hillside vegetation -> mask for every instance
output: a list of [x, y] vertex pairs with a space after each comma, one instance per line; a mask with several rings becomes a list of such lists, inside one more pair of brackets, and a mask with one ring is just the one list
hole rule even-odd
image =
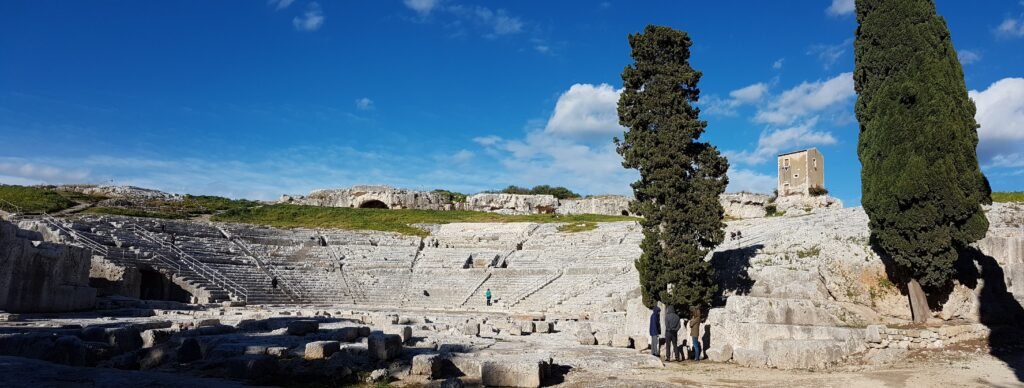
[[0, 210], [12, 212], [32, 213], [55, 212], [68, 208], [76, 204], [63, 193], [52, 190], [38, 187], [6, 185], [0, 185]]
[[565, 215], [543, 214], [521, 215], [505, 215], [493, 213], [469, 211], [439, 211], [435, 210], [338, 208], [282, 204], [258, 207], [234, 209], [212, 216], [212, 221], [256, 224], [284, 228], [332, 228], [356, 230], [369, 230], [400, 233], [409, 235], [424, 236], [428, 235], [427, 231], [411, 226], [415, 224], [443, 224], [461, 222], [494, 222], [587, 223], [621, 221], [637, 221], [636, 217], [596, 215]]
[[1017, 191], [1019, 192], [992, 192], [992, 198], [993, 202], [1024, 202], [1024, 192]]

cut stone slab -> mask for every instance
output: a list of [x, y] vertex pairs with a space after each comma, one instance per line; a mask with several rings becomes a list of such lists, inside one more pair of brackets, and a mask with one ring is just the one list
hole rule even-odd
[[385, 327], [384, 332], [386, 334], [392, 334], [399, 335], [402, 339], [402, 343], [409, 343], [412, 338], [412, 327], [405, 325], [393, 325]]
[[612, 346], [619, 348], [630, 348], [634, 347], [633, 340], [631, 337], [625, 334], [615, 334], [612, 338]]
[[763, 350], [759, 349], [735, 348], [733, 351], [733, 358], [737, 364], [750, 367], [764, 367], [767, 363], [767, 356]]
[[390, 360], [396, 357], [401, 353], [402, 347], [402, 340], [400, 336], [392, 334], [386, 334], [379, 332], [373, 332], [368, 338], [368, 351], [371, 357], [376, 359], [385, 361]]
[[340, 350], [340, 343], [337, 341], [315, 341], [313, 342], [307, 343], [305, 347], [304, 358], [308, 360], [314, 360], [325, 359], [329, 357]]
[[480, 324], [475, 321], [469, 321], [462, 326], [461, 330], [462, 334], [469, 336], [479, 336], [480, 332]]
[[304, 320], [297, 320], [289, 322], [287, 328], [287, 334], [295, 336], [303, 336], [307, 334], [317, 332], [319, 328], [319, 322], [315, 320]]
[[541, 371], [543, 366], [540, 362], [534, 361], [494, 360], [496, 361], [484, 361], [481, 365], [481, 381], [484, 386], [532, 387], [539, 387], [541, 383]]
[[843, 346], [836, 341], [824, 340], [773, 340], [766, 342], [764, 352], [767, 357], [769, 366], [781, 369], [822, 369], [842, 361], [846, 354]]
[[433, 378], [439, 376], [442, 367], [441, 358], [438, 354], [421, 354], [413, 357], [412, 361], [411, 374], [416, 375], [424, 375]]
[[597, 340], [593, 334], [593, 332], [589, 323], [579, 323], [576, 328], [576, 332], [575, 336], [578, 343], [582, 345], [595, 345], [597, 342]]
[[279, 347], [273, 346], [267, 348], [266, 354], [276, 357], [280, 358], [284, 357], [288, 355], [289, 347]]
[[887, 330], [886, 326], [880, 325], [869, 325], [866, 329], [866, 341], [873, 343], [882, 343], [882, 336]]

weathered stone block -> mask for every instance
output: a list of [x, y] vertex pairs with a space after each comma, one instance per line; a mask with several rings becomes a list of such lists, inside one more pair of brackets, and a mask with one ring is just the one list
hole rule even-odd
[[767, 363], [767, 356], [763, 350], [759, 349], [735, 348], [733, 351], [733, 358], [736, 363], [744, 366], [753, 367], [764, 367]]
[[883, 341], [882, 334], [886, 332], [886, 327], [882, 325], [869, 325], [866, 329], [866, 341], [874, 343], [879, 343]]
[[297, 336], [303, 336], [307, 334], [317, 332], [319, 328], [319, 322], [315, 320], [304, 320], [297, 320], [289, 322], [287, 328], [287, 334]]
[[725, 345], [714, 347], [706, 350], [705, 353], [710, 361], [719, 362], [727, 362], [733, 358], [733, 349], [731, 345], [725, 343]]
[[371, 357], [376, 359], [385, 361], [390, 360], [396, 357], [401, 353], [402, 347], [402, 340], [400, 336], [391, 334], [386, 334], [378, 332], [373, 332], [368, 338], [368, 351]]
[[612, 346], [619, 348], [630, 348], [634, 347], [633, 340], [631, 337], [625, 334], [616, 334], [612, 336]]
[[409, 343], [412, 337], [412, 329], [410, 326], [402, 325], [392, 325], [384, 328], [384, 334], [392, 334], [399, 335], [402, 339], [402, 343]]
[[164, 343], [170, 339], [178, 331], [171, 329], [152, 329], [141, 332], [141, 337], [143, 342], [142, 345], [143, 348], [149, 348]]
[[480, 332], [480, 323], [471, 320], [463, 325], [461, 329], [462, 334], [470, 336], [479, 336]]
[[121, 328], [110, 328], [105, 331], [107, 337], [108, 343], [116, 348], [119, 352], [130, 352], [136, 350], [141, 349], [143, 345], [143, 340], [139, 330], [133, 327], [125, 327]]
[[576, 331], [575, 336], [577, 341], [582, 345], [595, 345], [597, 342], [597, 340], [593, 334], [593, 332], [589, 323], [579, 323], [576, 327]]
[[442, 365], [442, 358], [437, 354], [421, 354], [413, 357], [412, 361], [411, 374], [416, 375], [424, 375], [430, 378], [436, 377], [440, 374]]
[[287, 347], [277, 347], [273, 346], [267, 348], [266, 353], [268, 355], [280, 358], [288, 356], [289, 348]]
[[307, 343], [305, 347], [304, 358], [308, 360], [314, 360], [325, 359], [329, 357], [340, 350], [340, 343], [337, 341], [315, 341], [313, 342]]
[[541, 374], [542, 366], [540, 362], [532, 361], [494, 360], [496, 361], [486, 361], [481, 364], [481, 381], [484, 386], [532, 387], [539, 387], [541, 383]]

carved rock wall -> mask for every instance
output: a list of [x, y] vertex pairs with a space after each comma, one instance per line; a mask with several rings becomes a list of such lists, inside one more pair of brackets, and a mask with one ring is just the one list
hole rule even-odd
[[0, 221], [0, 310], [11, 312], [54, 312], [90, 309], [95, 305], [96, 290], [89, 286], [89, 274], [91, 253], [85, 249], [57, 244], [35, 241], [30, 238], [39, 234], [22, 230], [10, 223]]

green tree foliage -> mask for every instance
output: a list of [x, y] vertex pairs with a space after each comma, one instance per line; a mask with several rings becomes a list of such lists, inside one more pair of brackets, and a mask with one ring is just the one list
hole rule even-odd
[[863, 206], [869, 217], [873, 244], [896, 264], [898, 280], [919, 282], [925, 289], [946, 287], [951, 281], [959, 250], [984, 236], [989, 225], [980, 205], [990, 202], [990, 188], [979, 167], [976, 155], [978, 139], [974, 104], [968, 97], [962, 70], [947, 27], [931, 0], [856, 0], [858, 26], [856, 31], [854, 80], [857, 93], [856, 114], [860, 124], [858, 155], [862, 164]]
[[724, 239], [723, 209], [717, 199], [726, 188], [728, 163], [714, 146], [698, 140], [708, 124], [698, 118], [699, 110], [694, 104], [699, 98], [698, 82], [702, 74], [688, 64], [691, 42], [687, 33], [662, 26], [647, 26], [642, 33], [628, 35], [634, 63], [626, 67], [622, 74], [624, 89], [617, 104], [620, 124], [628, 128], [622, 140], [615, 139], [617, 150], [624, 158], [623, 166], [640, 170], [640, 180], [632, 184], [636, 200], [631, 203], [631, 210], [644, 218], [640, 222], [643, 228], [642, 256], [636, 262], [645, 304], [649, 306], [658, 301], [677, 306], [709, 305], [717, 291], [716, 274], [704, 257]]
[[559, 199], [578, 198], [581, 196], [567, 188], [559, 186], [555, 187], [547, 185], [541, 185], [535, 186], [531, 189], [513, 185], [511, 185], [499, 191], [499, 193], [510, 194], [535, 195], [552, 195]]

